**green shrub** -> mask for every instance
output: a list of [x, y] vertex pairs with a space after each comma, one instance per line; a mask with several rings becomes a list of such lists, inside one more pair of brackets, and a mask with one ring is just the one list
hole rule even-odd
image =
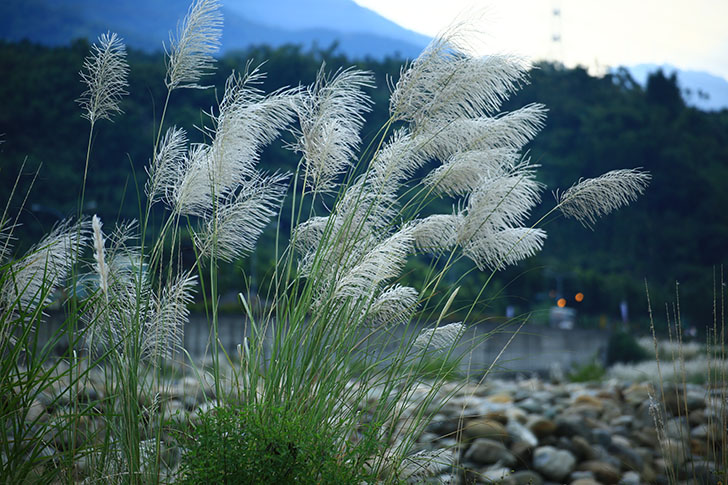
[[[201, 415], [200, 423], [185, 440], [188, 450], [182, 457], [180, 484], [249, 484], [268, 483], [339, 484], [371, 482], [372, 477], [367, 474], [361, 447], [356, 450], [356, 455], [340, 446], [324, 424], [302, 412], [284, 407], [267, 408], [265, 413], [244, 406], [240, 407], [220, 407]], [[372, 454], [376, 451], [373, 446], [367, 450]]]
[[630, 334], [622, 331], [619, 331], [612, 334], [607, 345], [607, 365], [611, 365], [618, 362], [625, 363], [634, 363], [643, 361], [649, 359], [650, 357], [643, 347], [640, 346], [636, 338]]
[[595, 360], [594, 360], [589, 363], [576, 367], [573, 371], [569, 373], [568, 377], [571, 382], [583, 382], [600, 381], [605, 375], [606, 371], [602, 365]]

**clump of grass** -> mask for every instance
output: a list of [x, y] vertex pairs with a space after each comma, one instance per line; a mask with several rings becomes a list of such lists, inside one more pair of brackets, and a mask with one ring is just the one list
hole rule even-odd
[[[119, 222], [110, 231], [96, 214], [89, 220], [82, 217], [85, 174], [77, 223], [65, 223], [25, 256], [3, 264], [0, 279], [3, 367], [2, 391], [13, 423], [5, 425], [3, 477], [12, 482], [24, 479], [40, 464], [51, 464], [48, 474], [69, 483], [79, 480], [159, 484], [179, 478], [195, 483], [229, 478], [239, 484], [283, 480], [309, 482], [374, 480], [395, 483], [415, 468], [423, 474], [433, 456], [415, 452], [415, 442], [434, 413], [433, 401], [465, 355], [457, 346], [474, 347], [480, 342], [463, 339], [476, 301], [460, 312], [465, 320], [448, 324], [459, 281], [447, 286], [445, 277], [462, 258], [490, 274], [539, 252], [547, 234], [528, 219], [543, 190], [530, 160], [519, 152], [544, 124], [545, 108], [537, 103], [498, 116], [499, 105], [526, 79], [528, 65], [507, 56], [473, 57], [452, 33], [438, 38], [414, 61], [403, 69], [390, 97], [390, 117], [370, 146], [361, 151], [359, 131], [370, 102], [366, 91], [374, 81], [369, 73], [350, 68], [329, 74], [323, 65], [313, 86], [264, 93], [258, 88], [264, 74], [252, 65], [228, 78], [220, 103], [203, 126], [206, 142], [189, 145], [184, 129], [166, 126], [164, 116], [175, 89], [196, 87], [215, 62], [212, 55], [220, 34], [219, 4], [213, 0], [195, 0], [168, 50], [165, 99], [138, 222]], [[211, 378], [195, 367], [212, 411], [190, 421], [179, 473], [165, 457], [172, 443], [167, 435], [165, 361], [182, 356], [182, 333], [194, 295], [201, 296], [210, 321]], [[54, 288], [70, 287], [69, 324], [63, 331], [69, 342], [62, 374], [71, 410], [41, 429], [71, 433], [73, 444], [92, 412], [105, 423], [92, 436], [47, 457], [45, 443], [22, 410], [58, 379], [41, 371], [48, 351], [29, 344], [32, 327], [40, 322]], [[217, 287], [219, 266], [251, 253], [266, 224], [277, 219], [276, 262], [264, 292], [267, 306], [252, 306], [242, 290], [239, 300], [247, 322], [235, 363], [218, 339], [219, 296]], [[120, 112], [120, 96], [125, 93], [126, 66], [119, 38], [108, 33], [92, 51], [83, 78], [88, 88], [81, 103], [90, 125], [86, 167], [90, 164], [91, 140], [98, 121]], [[557, 211], [586, 223], [633, 200], [647, 185], [649, 174], [624, 169], [580, 182], [561, 194], [545, 218]], [[302, 156], [294, 174], [266, 173], [258, 164], [262, 149], [287, 133], [296, 140], [288, 145]], [[424, 279], [408, 287], [401, 276], [407, 260], [428, 253], [432, 262]], [[91, 370], [100, 371], [103, 394], [83, 404], [76, 389], [92, 382]], [[9, 255], [10, 225], [5, 213], [0, 220], [2, 255]], [[151, 235], [150, 214], [157, 203], [166, 209], [160, 230]], [[180, 250], [183, 234], [191, 234], [196, 256], [190, 261]], [[437, 213], [431, 209], [435, 197], [452, 200], [453, 212]], [[290, 198], [291, 218], [280, 217], [283, 199]], [[82, 458], [91, 465], [81, 472], [73, 463]]]
[[[725, 281], [721, 267], [719, 279], [714, 278], [713, 319], [712, 326], [708, 328], [705, 355], [689, 359], [688, 355], [692, 354], [693, 347], [684, 345], [680, 305], [679, 285], [676, 284], [676, 300], [672, 306], [666, 304], [666, 314], [669, 345], [660, 345], [657, 340], [648, 290], [648, 301], [655, 356], [653, 375], [657, 376], [655, 395], [651, 397], [650, 412], [654, 419], [661, 448], [666, 464], [666, 474], [671, 484], [690, 478], [696, 483], [714, 483], [725, 478], [728, 471], [728, 433], [726, 426], [728, 415], [728, 361], [725, 351]], [[691, 409], [689, 403], [692, 384], [701, 384], [707, 393], [701, 396], [705, 399], [708, 432], [702, 440], [689, 436], [669, 437], [666, 430], [667, 419], [672, 416], [688, 421]], [[700, 460], [707, 460], [707, 464]]]
[[280, 483], [325, 484], [370, 483], [375, 479], [367, 469], [366, 463], [370, 456], [382, 451], [376, 448], [374, 441], [368, 441], [369, 448], [361, 447], [348, 448], [337, 446], [337, 439], [326, 426], [319, 426], [313, 431], [308, 421], [321, 418], [286, 408], [285, 404], [278, 408], [267, 408], [264, 413], [244, 405], [215, 408], [201, 416], [193, 435], [182, 438], [181, 444], [187, 448], [177, 483], [195, 485], [214, 483]]
[[595, 360], [577, 367], [570, 372], [569, 371], [568, 378], [570, 382], [586, 382], [601, 381], [607, 373], [603, 366], [595, 359]]

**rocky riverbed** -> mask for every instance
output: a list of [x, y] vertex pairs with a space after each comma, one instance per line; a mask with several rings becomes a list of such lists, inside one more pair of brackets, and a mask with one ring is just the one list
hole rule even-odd
[[[484, 383], [448, 384], [440, 391], [442, 396], [451, 395], [443, 406], [443, 399], [435, 399], [431, 406], [436, 416], [416, 442], [419, 455], [430, 457], [427, 477], [414, 468], [410, 481], [414, 483], [501, 483], [507, 485], [569, 484], [573, 485], [663, 483], [722, 483], [726, 437], [724, 393], [698, 386], [664, 388], [665, 399], [658, 399], [648, 384], [609, 381], [591, 384], [555, 383], [534, 378], [515, 380], [489, 380]], [[52, 388], [39, 394], [28, 409], [27, 418], [47, 434], [45, 454], [52, 455], [56, 450], [84, 446], [84, 441], [103, 435], [101, 417], [82, 416], [74, 434], [67, 431], [50, 435], [44, 424], [62, 420], [73, 411], [69, 392], [54, 393]], [[152, 394], [142, 396], [144, 408], [151, 414], [161, 412], [169, 421], [193, 419], [215, 403], [213, 387], [192, 376], [172, 379]], [[92, 401], [103, 395], [102, 384], [93, 375], [76, 395]], [[163, 458], [173, 469], [179, 460], [179, 451], [171, 446], [163, 449]], [[430, 390], [424, 382], [411, 397], [413, 403], [421, 400]], [[83, 476], [89, 464], [82, 460], [76, 464], [78, 476]], [[376, 389], [370, 399], [377, 400]]]
[[715, 462], [721, 463], [722, 447], [726, 437], [724, 418], [726, 409], [717, 391], [710, 392], [701, 386], [669, 387], [664, 389], [665, 400], [656, 399], [649, 385], [611, 381], [597, 384], [551, 383], [536, 379], [517, 381], [490, 381], [483, 385], [466, 385], [442, 408], [418, 442], [424, 450], [447, 449], [458, 466], [454, 472], [446, 467], [440, 479], [452, 483], [500, 483], [508, 485], [543, 484], [553, 483], [574, 485], [664, 483], [719, 483], [723, 471]]

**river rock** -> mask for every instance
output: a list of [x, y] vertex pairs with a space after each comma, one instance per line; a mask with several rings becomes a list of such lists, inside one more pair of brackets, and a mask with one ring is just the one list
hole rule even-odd
[[573, 436], [571, 439], [572, 443], [571, 447], [574, 451], [577, 457], [583, 460], [590, 460], [596, 458], [596, 452], [587, 440], [581, 436]]
[[506, 441], [508, 437], [508, 433], [505, 427], [500, 423], [496, 421], [485, 419], [476, 419], [468, 422], [464, 427], [462, 436], [464, 441], [469, 442], [479, 438], [484, 438], [502, 441]]
[[510, 437], [513, 442], [522, 441], [527, 443], [534, 447], [538, 445], [539, 441], [535, 434], [528, 429], [527, 427], [515, 420], [512, 420], [507, 423], [506, 429]]
[[533, 458], [533, 468], [547, 478], [559, 481], [563, 480], [574, 468], [576, 464], [576, 460], [571, 452], [564, 450], [560, 450], [551, 446], [544, 446], [535, 448]]
[[589, 431], [583, 418], [577, 415], [569, 415], [567, 414], [558, 416], [555, 421], [556, 427], [556, 434], [561, 436], [572, 437], [578, 435], [585, 437], [588, 437]]
[[473, 441], [465, 454], [465, 460], [480, 464], [492, 464], [498, 462], [506, 466], [512, 466], [516, 464], [516, 457], [504, 446], [502, 442], [484, 438], [478, 438]]
[[637, 472], [633, 471], [626, 471], [622, 476], [617, 485], [640, 485], [640, 476]]
[[593, 473], [595, 478], [600, 482], [607, 485], [617, 484], [620, 478], [620, 473], [618, 468], [606, 462], [594, 460], [589, 460], [579, 464], [576, 469], [583, 471], [589, 471]]
[[543, 478], [537, 473], [533, 471], [529, 470], [522, 470], [514, 473], [509, 477], [513, 480], [515, 485], [543, 485]]
[[603, 485], [599, 482], [591, 478], [580, 478], [570, 482], [570, 485]]
[[533, 415], [529, 417], [526, 425], [530, 430], [533, 433], [539, 438], [554, 434], [557, 427], [555, 422], [543, 416], [539, 415]]

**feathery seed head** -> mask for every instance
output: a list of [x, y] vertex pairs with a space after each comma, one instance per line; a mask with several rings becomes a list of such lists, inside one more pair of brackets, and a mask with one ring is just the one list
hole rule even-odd
[[167, 72], [165, 82], [169, 90], [180, 88], [205, 88], [198, 84], [202, 76], [214, 67], [214, 61], [213, 54], [217, 52], [220, 45], [222, 18], [220, 11], [220, 3], [216, 0], [196, 0], [190, 7], [174, 39], [170, 33], [170, 50], [167, 55]]
[[422, 251], [430, 253], [435, 253], [452, 249], [456, 246], [458, 234], [463, 221], [463, 216], [460, 214], [434, 214], [416, 222], [413, 233], [416, 247]]
[[511, 228], [523, 224], [530, 211], [540, 201], [540, 184], [534, 180], [532, 174], [525, 174], [507, 175], [482, 180], [481, 184], [470, 194], [458, 237], [458, 241], [465, 246], [469, 240], [480, 238], [507, 228]]
[[229, 198], [239, 185], [258, 178], [255, 168], [261, 149], [276, 138], [293, 120], [295, 102], [298, 95], [296, 91], [279, 91], [265, 96], [255, 86], [263, 76], [255, 69], [241, 76], [233, 75], [228, 78], [219, 114], [212, 117], [215, 127], [207, 131], [212, 140], [211, 144], [196, 144], [191, 147], [182, 165], [181, 173], [174, 181], [174, 186], [165, 191], [172, 194], [173, 205], [180, 213], [202, 217], [209, 216], [217, 199]]
[[515, 264], [524, 259], [533, 256], [542, 249], [547, 233], [541, 229], [522, 227], [516, 227], [489, 232], [467, 241], [463, 248], [463, 254], [475, 262], [481, 271], [490, 270], [501, 270], [510, 265]]
[[390, 114], [396, 119], [410, 122], [416, 125], [428, 124], [429, 120], [437, 119], [446, 122], [463, 117], [471, 118], [496, 111], [503, 100], [523, 82], [525, 82], [528, 65], [520, 59], [504, 56], [492, 56], [477, 58], [468, 55], [454, 37], [440, 37], [433, 40], [421, 55], [402, 73], [390, 97]]
[[332, 77], [327, 76], [323, 64], [315, 82], [307, 91], [298, 106], [300, 130], [296, 135], [298, 139], [293, 149], [303, 154], [305, 165], [304, 178], [308, 187], [315, 191], [328, 191], [334, 187], [334, 180], [350, 167], [360, 140], [359, 132], [364, 122], [362, 114], [370, 110], [371, 101], [363, 89], [373, 87], [373, 78], [370, 72], [351, 69], [337, 71]]
[[419, 293], [415, 288], [403, 286], [397, 284], [383, 291], [373, 299], [371, 305], [366, 313], [366, 317], [372, 321], [374, 327], [390, 327], [394, 325], [407, 322], [412, 314], [417, 308]]
[[156, 298], [156, 307], [151, 318], [147, 319], [144, 324], [142, 340], [142, 357], [156, 365], [161, 358], [171, 358], [183, 345], [183, 336], [184, 326], [189, 319], [189, 310], [188, 306], [192, 301], [197, 282], [197, 277], [189, 274], [182, 274], [164, 288], [160, 297]]
[[430, 123], [420, 131], [418, 137], [421, 141], [418, 149], [429, 158], [433, 158], [444, 161], [453, 155], [461, 152], [474, 150], [509, 149], [516, 151], [521, 149], [524, 145], [533, 139], [543, 126], [545, 119], [545, 108], [538, 104], [532, 104], [515, 111], [494, 117], [461, 118], [442, 122], [440, 121]]
[[508, 173], [516, 167], [519, 157], [517, 151], [507, 148], [491, 148], [493, 149], [465, 151], [457, 153], [452, 156], [440, 166], [431, 171], [421, 182], [425, 185], [431, 187], [438, 193], [450, 196], [464, 196], [472, 192], [481, 184], [483, 180]]
[[120, 38], [114, 33], [105, 33], [98, 38], [98, 44], [94, 43], [91, 48], [91, 53], [84, 61], [83, 69], [80, 73], [82, 81], [88, 88], [77, 101], [83, 110], [82, 116], [87, 119], [93, 124], [100, 119], [111, 120], [111, 116], [122, 111], [119, 105], [122, 96], [128, 94], [126, 90], [128, 86], [127, 78], [129, 69], [126, 59], [126, 49]]
[[638, 169], [622, 169], [608, 172], [598, 177], [580, 181], [564, 192], [555, 194], [559, 209], [567, 217], [575, 218], [585, 226], [590, 228], [598, 218], [632, 202], [643, 193], [650, 181], [651, 175]]
[[202, 232], [195, 234], [195, 241], [202, 256], [210, 256], [213, 250], [217, 251], [216, 256], [224, 261], [231, 262], [244, 254], [251, 252], [255, 247], [255, 243], [270, 219], [277, 214], [287, 189], [287, 175], [276, 174], [271, 176], [257, 175], [254, 179], [245, 181], [238, 192], [221, 201], [213, 217], [208, 220]]
[[8, 276], [3, 287], [0, 292], [0, 300], [4, 309], [22, 310], [28, 312], [45, 306], [49, 304], [54, 291], [61, 287], [65, 282], [87, 237], [88, 231], [87, 223], [79, 223], [73, 224], [69, 221], [64, 221], [58, 225], [36, 245], [29, 250], [24, 257], [13, 263], [10, 267]]
[[152, 164], [148, 170], [148, 179], [144, 189], [150, 204], [162, 198], [173, 204], [173, 192], [178, 183], [184, 162], [185, 153], [187, 146], [187, 138], [185, 130], [175, 127], [170, 127], [162, 139]]
[[108, 283], [109, 269], [105, 261], [105, 241], [103, 237], [101, 219], [95, 214], [92, 219], [92, 228], [94, 251], [94, 258], [96, 262], [95, 268], [98, 275], [100, 288], [105, 297], [108, 298]]
[[466, 329], [462, 322], [458, 322], [434, 328], [423, 330], [415, 340], [414, 347], [419, 349], [440, 350], [445, 350], [450, 348], [459, 341]]

